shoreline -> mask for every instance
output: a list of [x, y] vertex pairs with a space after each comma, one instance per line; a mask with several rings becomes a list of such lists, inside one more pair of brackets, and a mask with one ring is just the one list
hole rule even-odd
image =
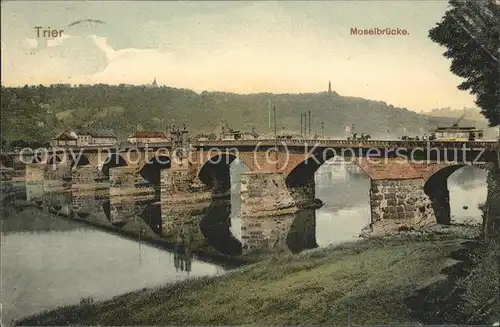
[[299, 254], [277, 255], [263, 261], [229, 271], [222, 276], [202, 277], [165, 285], [157, 288], [139, 290], [98, 302], [88, 299], [82, 299], [79, 305], [67, 306], [25, 317], [14, 323], [20, 325], [65, 325], [70, 324], [89, 325], [128, 325], [212, 325], [216, 324], [233, 325], [237, 324], [282, 325], [312, 324], [345, 325], [347, 321], [347, 305], [351, 304], [352, 324], [415, 324], [424, 322], [434, 324], [447, 323], [419, 309], [419, 305], [423, 303], [422, 294], [427, 294], [431, 288], [439, 287], [441, 293], [446, 291], [446, 281], [463, 275], [463, 267], [468, 265], [466, 252], [477, 247], [475, 228], [462, 227], [462, 232], [457, 230], [439, 235], [432, 233], [424, 235], [401, 235], [391, 238], [373, 238], [305, 251]]

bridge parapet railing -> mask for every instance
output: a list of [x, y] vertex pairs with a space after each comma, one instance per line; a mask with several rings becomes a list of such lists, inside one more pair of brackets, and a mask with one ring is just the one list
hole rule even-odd
[[[481, 141], [467, 142], [415, 140], [408, 141], [404, 140], [350, 140], [340, 139], [336, 140], [330, 139], [297, 139], [277, 140], [277, 142], [273, 139], [255, 139], [253, 140], [224, 140], [202, 141], [196, 141], [189, 144], [193, 147], [244, 146], [254, 146], [258, 145], [265, 146], [274, 146], [276, 142], [279, 147], [284, 146], [312, 146], [317, 145], [327, 147], [377, 148], [405, 148], [412, 149], [416, 148], [461, 149], [465, 148], [472, 149], [485, 149], [489, 151], [498, 151], [498, 141], [494, 140], [490, 141]], [[106, 148], [121, 151], [131, 148], [151, 148], [155, 149], [172, 147], [171, 142], [163, 142], [161, 143], [143, 143], [119, 145], [87, 146], [83, 147], [71, 146], [52, 147], [47, 149], [50, 153], [56, 153], [74, 150], [92, 151]], [[20, 152], [3, 152], [3, 155], [11, 156], [20, 154]]]
[[[432, 141], [422, 140], [416, 141], [394, 140], [345, 140], [311, 139], [300, 139], [282, 140], [282, 139], [275, 142], [279, 145], [291, 145], [314, 144], [336, 146], [340, 145], [363, 146], [392, 147], [447, 147], [452, 148], [473, 147], [488, 147], [496, 145], [496, 141], [453, 142], [447, 141]], [[221, 140], [194, 142], [193, 146], [214, 146], [227, 145], [240, 146], [261, 144], [262, 145], [274, 145], [275, 141], [274, 139], [258, 139], [254, 140]]]

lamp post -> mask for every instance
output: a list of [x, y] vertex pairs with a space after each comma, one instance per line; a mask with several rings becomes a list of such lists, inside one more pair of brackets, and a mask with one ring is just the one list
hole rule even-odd
[[301, 131], [300, 132], [302, 138], [303, 136], [303, 118], [304, 116], [302, 112], [300, 118], [301, 119], [300, 122], [300, 127]]
[[278, 171], [279, 164], [278, 166], [278, 151], [277, 132], [277, 125], [276, 114], [276, 110], [275, 106], [273, 106], [274, 130], [274, 143], [275, 155], [276, 167]]
[[308, 114], [308, 137], [310, 137], [311, 131], [311, 112], [309, 109]]
[[307, 114], [305, 113], [301, 113], [301, 134], [304, 139], [307, 137]]

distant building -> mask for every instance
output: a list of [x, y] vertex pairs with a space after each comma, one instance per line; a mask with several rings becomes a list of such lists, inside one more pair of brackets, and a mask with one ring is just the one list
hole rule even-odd
[[109, 146], [118, 144], [116, 136], [110, 135], [101, 135], [86, 132], [78, 133], [66, 131], [61, 133], [60, 133], [55, 137], [51, 139], [50, 143], [52, 147], [67, 146], [83, 147], [94, 146]]
[[104, 135], [94, 134], [92, 135], [91, 136], [91, 146], [109, 146], [116, 145], [118, 142], [116, 137], [112, 135]]
[[78, 138], [76, 134], [72, 132], [69, 132], [65, 131], [58, 134], [53, 138], [50, 141], [50, 145], [53, 147], [76, 146], [77, 146], [78, 140]]
[[237, 130], [234, 130], [230, 131], [225, 131], [221, 133], [220, 138], [222, 140], [251, 140], [258, 139], [258, 135], [254, 133], [245, 132], [241, 132]]
[[167, 133], [161, 132], [141, 131], [135, 133], [127, 138], [127, 143], [134, 144], [160, 143], [165, 143], [169, 141], [169, 139], [166, 134]]
[[240, 131], [236, 130], [231, 130], [229, 131], [222, 131], [220, 137], [221, 140], [238, 140], [242, 139], [243, 135]]
[[92, 135], [89, 133], [84, 133], [80, 134], [81, 133], [77, 134], [77, 145], [82, 147], [89, 146], [91, 145], [92, 141]]
[[329, 81], [328, 89], [328, 93], [332, 93], [331, 85], [331, 81]]

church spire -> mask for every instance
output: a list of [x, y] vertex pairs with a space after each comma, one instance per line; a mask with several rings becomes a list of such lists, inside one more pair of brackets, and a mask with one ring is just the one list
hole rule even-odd
[[331, 81], [329, 81], [328, 89], [328, 93], [331, 93], [332, 92], [331, 85]]
[[152, 86], [157, 87], [156, 77], [154, 77], [154, 81], [152, 82]]

